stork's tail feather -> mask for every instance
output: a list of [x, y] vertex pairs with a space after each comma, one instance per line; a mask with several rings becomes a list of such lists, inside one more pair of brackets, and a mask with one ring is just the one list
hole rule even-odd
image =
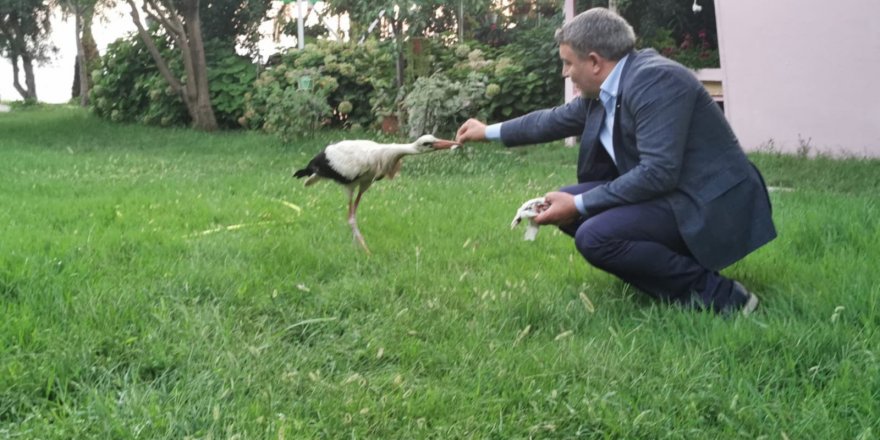
[[293, 175], [294, 177], [299, 178], [307, 177], [314, 173], [308, 168], [302, 168], [304, 169], [297, 170]]
[[524, 235], [524, 240], [529, 241], [534, 241], [539, 230], [538, 225], [534, 221], [530, 221], [526, 228], [526, 231]]

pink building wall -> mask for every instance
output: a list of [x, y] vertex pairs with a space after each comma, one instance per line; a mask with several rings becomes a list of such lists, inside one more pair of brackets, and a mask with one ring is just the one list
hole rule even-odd
[[880, 0], [849, 0], [841, 2], [829, 2], [814, 0], [715, 0], [719, 40], [725, 112], [744, 148], [754, 151], [771, 140], [777, 149], [788, 152], [797, 151], [802, 142], [809, 142], [812, 150], [831, 154], [880, 157], [880, 26], [876, 21], [880, 13]]

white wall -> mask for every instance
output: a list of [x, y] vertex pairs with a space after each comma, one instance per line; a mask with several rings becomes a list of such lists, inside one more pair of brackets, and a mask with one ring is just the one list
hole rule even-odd
[[772, 140], [777, 149], [792, 152], [808, 140], [812, 150], [836, 154], [880, 157], [880, 28], [875, 21], [880, 14], [880, 3], [876, 0], [847, 0], [840, 2], [809, 0], [715, 0], [718, 29], [726, 114], [744, 148], [754, 150]]

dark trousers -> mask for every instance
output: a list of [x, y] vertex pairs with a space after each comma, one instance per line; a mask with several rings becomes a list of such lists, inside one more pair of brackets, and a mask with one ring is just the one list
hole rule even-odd
[[[733, 294], [733, 281], [700, 265], [689, 251], [678, 230], [674, 214], [667, 202], [661, 199], [657, 199], [636, 204], [620, 206], [597, 212], [591, 212], [572, 224], [560, 227], [562, 231], [574, 238], [577, 249], [590, 264], [615, 276], [654, 297], [665, 301], [720, 311], [727, 307], [739, 308], [743, 299]], [[607, 182], [589, 182], [560, 188], [564, 193], [580, 194]]]

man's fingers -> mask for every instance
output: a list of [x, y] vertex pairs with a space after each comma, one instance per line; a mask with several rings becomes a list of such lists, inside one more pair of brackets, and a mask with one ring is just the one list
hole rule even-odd
[[467, 127], [463, 125], [463, 126], [458, 129], [456, 136], [456, 141], [459, 142], [464, 142], [468, 140], [464, 138], [464, 134], [465, 135], [467, 131]]
[[458, 130], [456, 136], [456, 141], [462, 143], [470, 141], [476, 141], [485, 140], [485, 125], [481, 122], [475, 119], [467, 119]]
[[574, 205], [572, 195], [564, 192], [550, 192], [545, 195], [546, 208], [538, 215], [534, 218], [535, 222], [541, 225], [551, 224], [558, 225], [563, 225], [571, 223], [577, 217], [577, 211]]
[[534, 218], [534, 221], [540, 225], [553, 224], [554, 215], [555, 213], [551, 205], [546, 205], [546, 208], [540, 211], [539, 215]]

